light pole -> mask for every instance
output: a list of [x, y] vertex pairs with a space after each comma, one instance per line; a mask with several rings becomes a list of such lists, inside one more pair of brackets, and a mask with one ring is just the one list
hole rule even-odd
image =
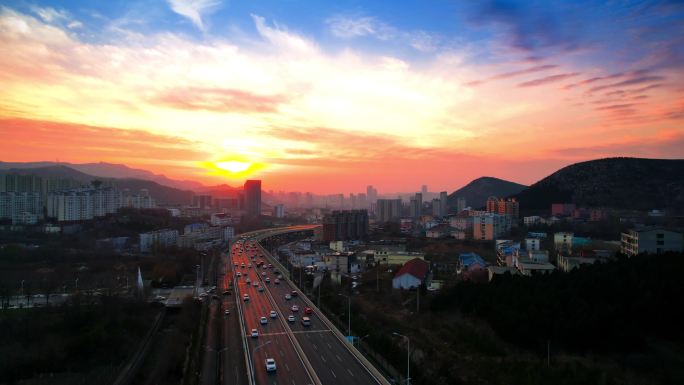
[[404, 337], [402, 338], [406, 339], [407, 345], [407, 366], [406, 385], [410, 385], [410, 341], [409, 337], [405, 336], [396, 332], [391, 333], [395, 336]]
[[344, 297], [348, 299], [348, 336], [351, 336], [350, 317], [351, 319], [351, 296], [349, 296], [339, 293], [338, 296], [340, 296]]

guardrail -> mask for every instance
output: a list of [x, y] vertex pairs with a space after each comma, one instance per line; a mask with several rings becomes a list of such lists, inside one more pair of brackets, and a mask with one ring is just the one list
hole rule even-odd
[[[319, 316], [319, 317], [331, 331], [342, 343], [347, 349], [378, 383], [384, 385], [390, 385], [389, 381], [385, 378], [382, 374], [366, 357], [350, 344], [348, 340], [327, 317], [300, 289], [301, 296], [304, 300]], [[262, 251], [278, 265], [281, 270], [286, 268], [264, 248], [257, 242]], [[283, 276], [287, 282], [294, 287], [300, 288], [284, 274]]]
[[[245, 358], [246, 367], [247, 371], [248, 383], [251, 385], [255, 385], [254, 371], [254, 367], [248, 347], [246, 332], [246, 328], [242, 311], [242, 305], [243, 305], [241, 296], [239, 292], [239, 287], [235, 278], [233, 269], [231, 269], [233, 276], [231, 279], [233, 287], [233, 291], [236, 295], [236, 306], [238, 313], [239, 321], [241, 329], [242, 342], [243, 346], [243, 351]], [[233, 254], [229, 254], [230, 261], [232, 264], [232, 255]], [[232, 251], [228, 252], [232, 253]]]

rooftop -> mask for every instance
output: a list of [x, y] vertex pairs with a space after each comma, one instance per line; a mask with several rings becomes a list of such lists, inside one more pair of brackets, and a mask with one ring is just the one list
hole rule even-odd
[[420, 279], [424, 279], [428, 271], [429, 263], [419, 258], [415, 258], [405, 263], [395, 274], [395, 278], [405, 274], [409, 274], [415, 277]]

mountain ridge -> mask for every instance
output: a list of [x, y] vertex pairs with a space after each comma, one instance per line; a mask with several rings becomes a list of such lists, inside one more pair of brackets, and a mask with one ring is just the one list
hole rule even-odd
[[466, 205], [475, 208], [484, 207], [486, 200], [489, 196], [503, 197], [515, 194], [528, 187], [527, 186], [495, 177], [484, 176], [473, 180], [464, 186], [448, 195], [447, 204], [450, 209], [456, 207], [457, 203], [457, 198], [462, 197], [466, 199]]

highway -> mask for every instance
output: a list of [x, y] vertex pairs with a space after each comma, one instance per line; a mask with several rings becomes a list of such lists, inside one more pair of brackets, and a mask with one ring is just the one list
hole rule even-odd
[[[254, 379], [256, 384], [290, 384], [294, 385], [315, 383], [305, 366], [303, 358], [298, 354], [297, 349], [288, 333], [285, 317], [289, 314], [278, 311], [275, 319], [269, 317], [270, 310], [277, 310], [265, 289], [266, 284], [261, 281], [259, 271], [249, 258], [239, 240], [233, 247], [231, 254], [233, 264], [245, 265], [245, 267], [234, 268], [235, 273], [234, 277], [237, 289], [236, 299], [241, 307], [244, 319], [244, 327], [242, 331], [248, 339], [248, 350], [254, 369]], [[266, 372], [265, 358], [275, 358], [277, 369], [273, 372]], [[254, 339], [251, 335], [252, 328], [259, 332], [259, 337]], [[269, 322], [265, 325], [260, 324], [260, 317], [266, 317]], [[257, 286], [253, 286], [254, 282], [264, 287], [264, 291], [259, 291]], [[249, 295], [249, 300], [245, 301], [242, 296]], [[241, 276], [237, 276], [238, 271]], [[249, 264], [253, 265], [250, 269]], [[251, 282], [247, 282], [248, 278]]]
[[[235, 274], [240, 300], [245, 293], [250, 297], [250, 301], [242, 301], [245, 325], [245, 335], [249, 336], [250, 330], [255, 327], [260, 333], [258, 338], [249, 338], [249, 354], [254, 365], [255, 384], [387, 384], [386, 380], [368, 363], [364, 365], [351, 350], [352, 349], [339, 333], [322, 320], [318, 310], [298, 290], [291, 282], [283, 276], [276, 285], [276, 267], [268, 268], [269, 264], [278, 266], [276, 262], [257, 242], [263, 238], [285, 232], [311, 228], [311, 226], [298, 226], [292, 228], [261, 231], [243, 235], [235, 242], [231, 254], [231, 260]], [[266, 373], [265, 362], [266, 357], [275, 358], [277, 366], [276, 372]], [[311, 319], [311, 326], [304, 326], [301, 319], [305, 316]], [[258, 319], [263, 316], [268, 318], [268, 325], [260, 325]], [[277, 311], [277, 318], [272, 320], [269, 316], [271, 310]], [[285, 298], [287, 294], [291, 295], [294, 290], [298, 294], [290, 299]], [[287, 322], [288, 315], [296, 317], [294, 322]], [[264, 261], [264, 267], [258, 268], [255, 263]], [[304, 314], [305, 308], [311, 308], [311, 314]], [[248, 284], [244, 275], [247, 275], [252, 283]], [[291, 310], [293, 305], [299, 307], [298, 311]], [[259, 286], [264, 287], [263, 291], [258, 290]], [[236, 277], [238, 271], [242, 277]], [[253, 286], [256, 279], [258, 286]]]

